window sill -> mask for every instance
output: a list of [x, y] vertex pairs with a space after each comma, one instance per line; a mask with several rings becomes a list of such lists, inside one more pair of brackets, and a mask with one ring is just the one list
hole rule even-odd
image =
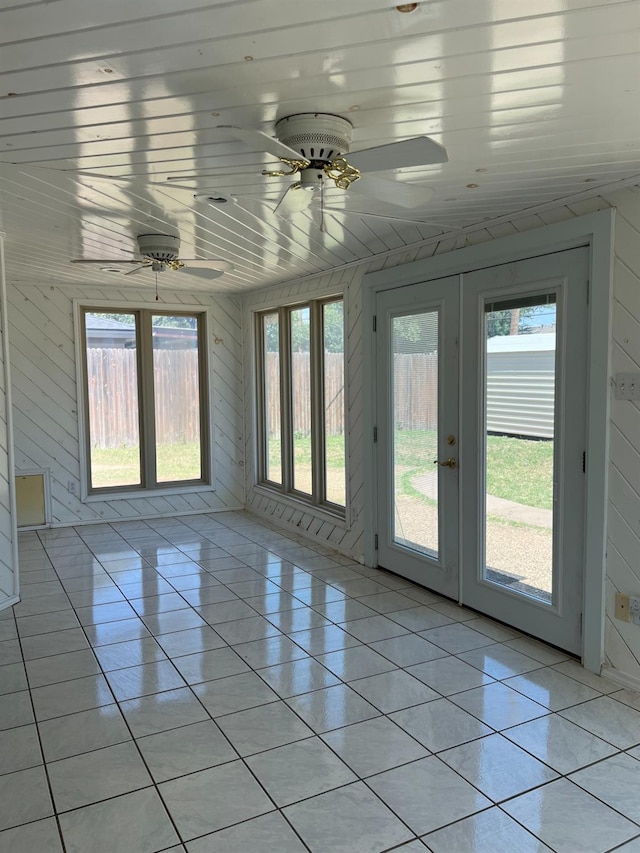
[[333, 523], [337, 526], [347, 530], [351, 528], [347, 521], [347, 516], [346, 507], [344, 510], [334, 511], [327, 507], [317, 505], [296, 496], [290, 493], [285, 493], [261, 484], [254, 484], [253, 489], [255, 492], [265, 497], [276, 500], [287, 505], [310, 513]]
[[124, 500], [144, 498], [154, 498], [197, 493], [215, 493], [216, 489], [210, 485], [202, 484], [180, 487], [176, 486], [164, 488], [148, 489], [140, 489], [133, 491], [128, 491], [95, 493], [83, 495], [81, 499], [82, 503], [108, 502], [116, 500]]

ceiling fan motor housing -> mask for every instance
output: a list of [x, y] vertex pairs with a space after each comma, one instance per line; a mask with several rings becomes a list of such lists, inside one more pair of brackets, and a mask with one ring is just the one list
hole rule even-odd
[[179, 255], [180, 241], [178, 237], [168, 235], [154, 234], [144, 234], [137, 237], [139, 251], [142, 256], [163, 263], [169, 262], [177, 260]]
[[310, 161], [313, 166], [322, 166], [340, 156], [348, 153], [352, 137], [353, 127], [349, 121], [339, 116], [320, 113], [303, 113], [280, 119], [275, 126], [275, 133], [280, 142], [299, 152], [303, 158]]

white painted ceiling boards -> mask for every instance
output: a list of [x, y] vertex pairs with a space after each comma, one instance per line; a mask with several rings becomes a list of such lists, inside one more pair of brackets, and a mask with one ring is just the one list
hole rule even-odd
[[[180, 235], [183, 257], [222, 258], [235, 266], [215, 282], [178, 275], [185, 287], [235, 292], [318, 272], [430, 237], [640, 175], [640, 2], [634, 0], [426, 0], [404, 14], [382, 0], [183, 0], [0, 0], [0, 229], [5, 230], [8, 282], [66, 284], [113, 283], [114, 274], [68, 263], [73, 258], [131, 257], [137, 235], [150, 232]], [[318, 214], [303, 212], [286, 221], [272, 211], [291, 178], [266, 178], [260, 171], [279, 166], [272, 157], [232, 137], [220, 124], [258, 129], [272, 136], [276, 119], [299, 112], [334, 112], [354, 125], [352, 151], [426, 134], [448, 149], [449, 163], [376, 174], [383, 178], [421, 184], [435, 191], [429, 205], [411, 211], [336, 189], [327, 192], [327, 203], [390, 218], [335, 213], [327, 215], [321, 232]], [[192, 196], [205, 192], [234, 196], [226, 204], [213, 206]], [[116, 282], [151, 285], [151, 272]]]

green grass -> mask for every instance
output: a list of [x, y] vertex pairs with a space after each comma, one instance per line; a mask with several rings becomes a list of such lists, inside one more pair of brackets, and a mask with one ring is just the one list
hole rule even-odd
[[[120, 447], [122, 448], [105, 449], [91, 448], [91, 462], [93, 486], [98, 488], [120, 485], [131, 485], [139, 482], [139, 449], [135, 447]], [[184, 444], [160, 445], [158, 449], [158, 477], [161, 482], [200, 478], [200, 454], [199, 443], [193, 442]]]
[[[552, 509], [553, 442], [537, 441], [498, 436], [487, 436], [487, 491], [492, 495], [534, 507]], [[397, 431], [396, 464], [405, 469], [400, 478], [404, 494], [423, 497], [411, 484], [416, 476], [433, 470], [433, 460], [437, 457], [434, 431]], [[95, 485], [106, 486], [137, 482], [138, 472], [138, 448], [119, 448], [106, 450], [92, 449], [92, 464]], [[163, 480], [197, 478], [199, 470], [199, 447], [196, 443], [167, 446], [160, 449]], [[344, 436], [329, 436], [326, 443], [328, 469], [344, 469]], [[296, 453], [295, 463], [303, 470], [311, 466], [311, 447], [309, 439], [301, 437], [295, 441]], [[271, 464], [278, 464], [281, 443], [272, 439], [269, 447]]]

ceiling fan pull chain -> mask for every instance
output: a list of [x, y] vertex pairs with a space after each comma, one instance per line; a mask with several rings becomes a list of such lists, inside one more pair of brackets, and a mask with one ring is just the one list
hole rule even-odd
[[324, 173], [333, 180], [339, 189], [347, 190], [353, 183], [361, 178], [361, 174], [360, 170], [350, 165], [344, 157], [339, 157], [324, 166]]
[[278, 170], [273, 171], [263, 170], [261, 175], [272, 177], [281, 177], [293, 175], [298, 173], [309, 166], [309, 162], [305, 160], [292, 160], [281, 157], [279, 159], [290, 167], [290, 171]]

